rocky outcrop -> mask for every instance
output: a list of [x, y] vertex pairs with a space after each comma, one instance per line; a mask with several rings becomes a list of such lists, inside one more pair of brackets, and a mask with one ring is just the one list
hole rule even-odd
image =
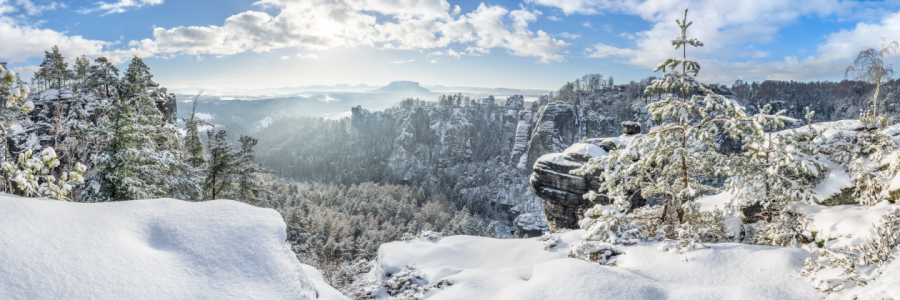
[[[530, 179], [531, 190], [543, 200], [543, 210], [544, 216], [551, 230], [556, 231], [563, 229], [578, 229], [577, 223], [582, 218], [585, 211], [597, 204], [609, 204], [609, 199], [601, 196], [592, 201], [584, 199], [584, 195], [593, 190], [599, 190], [601, 182], [594, 174], [576, 175], [569, 172], [581, 167], [592, 158], [607, 156], [609, 151], [613, 150], [631, 139], [635, 135], [631, 134], [613, 138], [601, 138], [588, 140], [584, 143], [577, 143], [569, 147], [564, 152], [547, 154], [536, 159]], [[638, 193], [629, 196], [633, 208], [645, 205], [645, 200]], [[627, 132], [640, 132], [640, 126], [632, 122], [627, 122], [622, 124]]]
[[[353, 107], [351, 121], [355, 141], [351, 145], [365, 149], [367, 156], [349, 159], [364, 161], [365, 169], [346, 174], [372, 181], [432, 187], [433, 191], [465, 205], [476, 214], [495, 210], [509, 214], [509, 227], [518, 227], [521, 235], [534, 235], [548, 228], [541, 216], [550, 193], [566, 191], [573, 194], [556, 198], [570, 200], [559, 205], [551, 204], [547, 210], [564, 210], [550, 215], [579, 215], [577, 210], [589, 205], [580, 199], [581, 194], [595, 187], [589, 184], [572, 181], [566, 186], [557, 186], [561, 182], [544, 184], [549, 188], [534, 190], [544, 194], [534, 194], [528, 177], [534, 169], [548, 170], [539, 179], [562, 176], [572, 169], [546, 162], [536, 168], [538, 158], [551, 153], [560, 153], [577, 141], [587, 138], [618, 136], [623, 129], [613, 122], [615, 96], [608, 91], [599, 91], [592, 93], [580, 93], [576, 102], [550, 102], [546, 96], [526, 105], [524, 97], [516, 95], [504, 99], [489, 97], [475, 101], [465, 107], [453, 106], [411, 106], [371, 113], [361, 107]], [[615, 147], [615, 138], [608, 141], [603, 139], [589, 140], [596, 149]], [[569, 161], [584, 163], [590, 157], [570, 152]], [[513, 219], [525, 213], [531, 213], [532, 218], [525, 217]]]

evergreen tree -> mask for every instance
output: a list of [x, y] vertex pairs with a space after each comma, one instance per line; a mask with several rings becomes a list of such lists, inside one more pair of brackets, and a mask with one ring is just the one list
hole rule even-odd
[[[766, 105], [752, 119], [752, 125], [743, 137], [745, 151], [742, 155], [733, 157], [730, 176], [726, 183], [727, 188], [733, 196], [732, 205], [741, 207], [759, 203], [765, 208], [768, 222], [773, 220], [773, 208], [780, 211], [797, 202], [811, 203], [817, 200], [813, 191], [815, 178], [828, 168], [816, 159], [818, 151], [807, 142], [812, 140], [811, 134], [784, 133], [780, 134], [775, 131], [797, 120], [784, 116], [785, 110], [771, 115], [772, 106]], [[807, 119], [812, 120], [811, 111]]]
[[92, 191], [88, 193], [92, 201], [110, 201], [155, 198], [170, 196], [174, 188], [180, 190], [190, 188], [189, 180], [185, 180], [186, 164], [178, 152], [176, 127], [164, 123], [162, 114], [157, 107], [155, 99], [159, 97], [158, 93], [145, 89], [149, 83], [148, 69], [139, 58], [135, 57], [128, 69], [128, 73], [133, 74], [117, 86], [118, 95], [108, 108], [109, 113], [103, 119], [101, 126], [105, 131], [106, 146], [98, 158], [98, 165], [102, 168], [89, 179], [97, 184], [90, 185]]
[[91, 64], [89, 59], [83, 55], [80, 57], [76, 58], [76, 61], [74, 65], [74, 74], [77, 79], [79, 84], [83, 84], [87, 83], [88, 77], [90, 73], [91, 69]]
[[206, 161], [203, 142], [200, 135], [199, 128], [200, 125], [212, 125], [207, 122], [196, 118], [196, 113], [199, 97], [202, 93], [202, 90], [194, 98], [192, 106], [191, 118], [183, 118], [185, 125], [185, 136], [182, 143], [186, 152], [188, 163], [195, 168], [203, 168]]
[[254, 163], [256, 159], [253, 148], [257, 143], [257, 139], [247, 136], [242, 136], [238, 139], [241, 145], [241, 149], [237, 152], [235, 165], [236, 180], [235, 195], [238, 200], [248, 203], [256, 204], [259, 193], [259, 184], [255, 177], [255, 173], [264, 173], [269, 172], [262, 168], [261, 164]]
[[131, 95], [141, 93], [149, 87], [155, 87], [156, 85], [152, 80], [152, 76], [149, 71], [149, 67], [143, 62], [141, 58], [134, 56], [123, 77], [125, 85], [128, 89], [123, 91], [128, 95]]
[[[684, 20], [675, 20], [682, 32], [671, 43], [677, 49], [683, 47], [684, 57], [680, 59], [670, 58], [658, 66], [655, 71], [671, 70], [664, 74], [661, 79], [654, 80], [644, 93], [652, 94], [658, 90], [680, 90], [682, 99], [676, 99], [674, 95], [647, 105], [647, 110], [660, 125], [654, 127], [645, 135], [634, 138], [626, 147], [611, 152], [610, 156], [593, 159], [576, 172], [583, 173], [602, 172], [603, 183], [600, 190], [610, 197], [627, 196], [638, 189], [645, 198], [660, 194], [666, 199], [661, 217], [663, 221], [670, 224], [683, 222], [685, 209], [691, 209], [690, 201], [701, 193], [716, 191], [709, 183], [727, 166], [727, 157], [718, 152], [719, 144], [715, 140], [722, 130], [736, 140], [742, 133], [747, 117], [740, 105], [708, 89], [695, 79], [700, 69], [699, 64], [686, 58], [686, 46], [703, 46], [699, 40], [687, 38], [686, 30], [692, 23], [686, 21], [687, 9]], [[706, 96], [692, 95], [696, 90]], [[598, 195], [592, 192], [592, 198]], [[675, 71], [680, 66], [682, 70]]]
[[40, 66], [39, 76], [46, 78], [50, 85], [51, 88], [58, 88], [63, 87], [66, 81], [73, 76], [71, 70], [68, 70], [68, 64], [60, 52], [58, 46], [53, 46], [51, 49], [52, 52], [45, 51], [45, 57]]
[[118, 81], [118, 69], [104, 57], [99, 57], [95, 59], [96, 65], [91, 67], [91, 72], [89, 81], [91, 82], [91, 87], [96, 88], [103, 88], [103, 95], [107, 98], [112, 98], [111, 89], [114, 89]]
[[206, 177], [203, 184], [203, 188], [209, 199], [219, 199], [227, 196], [231, 190], [234, 180], [235, 158], [236, 154], [231, 144], [226, 138], [226, 132], [223, 128], [215, 131], [211, 130], [207, 132], [208, 136], [209, 152], [206, 170]]

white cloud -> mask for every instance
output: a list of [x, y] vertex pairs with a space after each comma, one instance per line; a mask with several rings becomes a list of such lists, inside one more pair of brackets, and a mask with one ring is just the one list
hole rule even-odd
[[463, 53], [457, 52], [451, 49], [448, 49], [447, 51], [447, 55], [450, 56], [454, 57], [458, 59], [461, 58], [462, 55], [465, 55], [465, 53]]
[[587, 57], [594, 58], [608, 58], [606, 57], [626, 58], [639, 55], [639, 50], [618, 48], [616, 47], [600, 43], [599, 43], [585, 49], [588, 52]]
[[546, 18], [552, 21], [562, 21], [563, 19], [556, 16], [549, 16]]
[[[458, 6], [451, 7], [446, 0], [309, 0], [301, 1], [279, 0], [262, 0], [255, 5], [280, 10], [275, 16], [261, 11], [247, 11], [228, 17], [220, 27], [216, 25], [167, 28], [154, 28], [154, 40], [162, 51], [173, 53], [227, 55], [245, 52], [264, 52], [281, 48], [297, 48], [324, 49], [363, 46], [387, 49], [417, 50], [442, 48], [454, 43], [471, 45], [481, 49], [502, 48], [517, 56], [536, 57], [545, 62], [563, 60], [561, 53], [569, 46], [566, 42], [555, 39], [543, 31], [532, 32], [528, 27], [529, 23], [536, 21], [541, 11], [522, 9], [510, 11], [500, 6], [481, 5], [474, 11], [462, 15]], [[388, 16], [384, 21], [377, 21], [376, 14]]]
[[573, 39], [577, 39], [581, 37], [581, 35], [579, 34], [572, 34], [567, 32], [563, 32], [557, 35], [563, 38]]
[[600, 29], [607, 32], [612, 32], [612, 28], [611, 24], [604, 24]]
[[58, 8], [66, 8], [67, 6], [65, 3], [51, 2], [48, 4], [36, 4], [30, 0], [15, 0], [15, 3], [23, 9], [27, 15], [33, 16], [38, 15], [45, 11], [51, 10], [55, 10]]
[[291, 58], [288, 56], [282, 56], [278, 59], [284, 60], [288, 60]]
[[317, 55], [313, 54], [307, 54], [305, 55], [301, 53], [298, 53], [297, 56], [298, 58], [303, 59], [311, 59], [316, 60], [320, 59]]
[[[593, 14], [614, 13], [638, 16], [649, 23], [649, 30], [633, 33], [624, 33], [619, 35], [633, 41], [633, 45], [621, 48], [603, 44], [599, 44], [587, 49], [587, 56], [601, 58], [614, 57], [619, 61], [641, 67], [652, 68], [665, 59], [676, 55], [669, 41], [679, 33], [674, 21], [683, 17], [685, 7], [690, 8], [689, 20], [695, 21], [687, 33], [706, 43], [704, 47], [688, 49], [688, 57], [698, 60], [704, 68], [700, 75], [702, 80], [727, 81], [737, 77], [804, 80], [838, 73], [857, 52], [881, 41], [876, 36], [900, 36], [893, 32], [900, 29], [900, 24], [892, 25], [890, 19], [894, 14], [887, 13], [888, 6], [896, 12], [897, 5], [882, 2], [872, 3], [830, 0], [786, 1], [695, 0], [687, 1], [648, 0], [526, 0], [526, 2], [560, 9], [565, 14]], [[875, 24], [861, 22], [853, 31], [847, 30], [829, 35], [826, 42], [819, 47], [816, 55], [804, 58], [795, 57], [760, 61], [769, 57], [770, 53], [758, 50], [754, 46], [779, 41], [781, 28], [796, 24], [802, 17], [834, 18], [845, 21], [869, 18], [876, 16], [884, 20]], [[585, 27], [597, 27], [585, 22]]]
[[103, 15], [107, 15], [115, 13], [122, 13], [127, 11], [127, 10], [140, 8], [146, 6], [150, 6], [162, 4], [164, 0], [119, 0], [118, 2], [110, 3], [104, 2], [102, 1], [94, 3], [94, 7], [78, 9], [78, 13], [86, 14], [97, 11], [103, 11]]
[[437, 51], [435, 52], [430, 53], [426, 56], [440, 56], [444, 55], [444, 53], [439, 51]]
[[593, 28], [592, 25], [592, 23], [590, 22], [583, 22], [582, 25], [583, 27], [592, 28]]
[[416, 61], [414, 60], [416, 59], [411, 59], [409, 60], [405, 60], [389, 61], [385, 61], [386, 63], [395, 64], [402, 64], [412, 62]]
[[433, 64], [437, 63], [437, 60], [431, 60], [430, 63]]

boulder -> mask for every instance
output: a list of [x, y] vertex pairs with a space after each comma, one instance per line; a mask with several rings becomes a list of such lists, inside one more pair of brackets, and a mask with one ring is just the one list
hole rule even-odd
[[641, 133], [641, 124], [637, 122], [630, 121], [626, 121], [621, 123], [621, 125], [623, 129], [624, 134], [629, 135], [637, 134]]
[[[563, 229], [577, 229], [579, 220], [583, 217], [585, 211], [597, 204], [607, 205], [612, 203], [607, 197], [599, 196], [592, 201], [583, 198], [590, 191], [599, 191], [601, 180], [594, 174], [574, 175], [569, 172], [581, 167], [592, 158], [608, 156], [610, 151], [617, 149], [630, 141], [635, 135], [641, 133], [640, 124], [635, 122], [622, 122], [625, 133], [633, 133], [617, 137], [589, 139], [572, 145], [560, 153], [552, 153], [541, 156], [535, 161], [530, 179], [530, 186], [533, 193], [542, 199], [544, 216], [551, 230], [556, 231]], [[646, 205], [646, 200], [637, 191], [628, 195], [633, 208]]]
[[[543, 210], [546, 221], [552, 231], [557, 231], [563, 229], [577, 229], [579, 220], [583, 217], [585, 211], [597, 204], [610, 204], [609, 198], [601, 196], [592, 201], [583, 198], [591, 190], [598, 191], [601, 183], [600, 179], [592, 174], [579, 175], [569, 174], [570, 171], [580, 168], [592, 158], [607, 156], [608, 152], [594, 143], [576, 143], [561, 153], [553, 153], [542, 156], [536, 160], [530, 180], [530, 185], [533, 192], [543, 200]], [[645, 205], [646, 201], [637, 193], [631, 196], [632, 207], [637, 207]]]

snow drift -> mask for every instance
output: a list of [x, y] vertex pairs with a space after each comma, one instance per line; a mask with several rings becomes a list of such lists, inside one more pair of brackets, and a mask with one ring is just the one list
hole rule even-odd
[[0, 299], [308, 299], [315, 298], [317, 293], [296, 257], [285, 242], [285, 225], [280, 215], [274, 210], [259, 208], [233, 201], [221, 200], [196, 203], [170, 199], [163, 199], [87, 204], [28, 198], [0, 194]]
[[[709, 244], [709, 248], [694, 250], [681, 254], [674, 251], [659, 252], [659, 242], [644, 242], [624, 248], [626, 253], [618, 257], [618, 266], [606, 266], [567, 257], [568, 247], [584, 235], [583, 229], [560, 234], [556, 245], [545, 251], [545, 244], [537, 239], [498, 239], [469, 236], [453, 236], [435, 240], [420, 239], [383, 244], [379, 250], [379, 256], [372, 271], [365, 275], [372, 281], [385, 281], [390, 279], [386, 274], [399, 274], [403, 269], [413, 266], [422, 274], [422, 285], [433, 285], [442, 281], [450, 284], [429, 289], [425, 294], [430, 299], [708, 299], [814, 299], [820, 296], [803, 277], [795, 276], [802, 260], [810, 254], [803, 249], [729, 243]], [[387, 298], [386, 291], [382, 290], [376, 297]]]

